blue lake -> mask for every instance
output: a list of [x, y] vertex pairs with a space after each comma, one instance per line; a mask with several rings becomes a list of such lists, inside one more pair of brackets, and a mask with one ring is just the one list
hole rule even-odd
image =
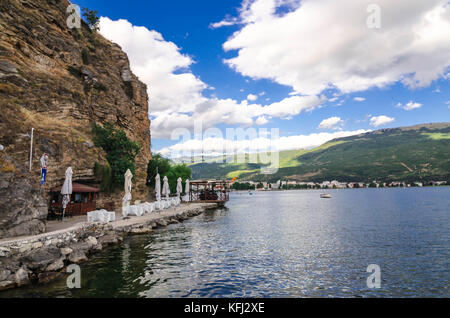
[[[148, 235], [127, 238], [121, 245], [107, 249], [82, 266], [82, 289], [68, 291], [64, 277], [48, 286], [33, 287], [0, 293], [0, 297], [298, 297], [450, 297], [450, 187], [434, 188], [330, 190], [333, 199], [320, 199], [321, 191], [297, 191], [242, 193], [234, 193], [225, 208], [212, 211], [178, 225], [172, 225]], [[367, 266], [377, 264], [381, 270], [381, 289], [367, 288]]]

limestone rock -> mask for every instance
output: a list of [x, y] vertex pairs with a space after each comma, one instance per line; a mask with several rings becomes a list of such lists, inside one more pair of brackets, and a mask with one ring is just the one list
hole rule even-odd
[[152, 229], [150, 228], [134, 228], [136, 229], [132, 229], [131, 232], [133, 234], [139, 235], [142, 234], [148, 234], [152, 232]]
[[26, 285], [30, 283], [29, 274], [25, 269], [21, 268], [15, 273], [15, 281], [18, 287]]
[[11, 252], [9, 248], [4, 247], [0, 247], [0, 257], [9, 257], [11, 254]]
[[15, 282], [11, 281], [0, 281], [0, 291], [2, 291], [10, 289], [15, 287], [16, 286]]
[[[106, 153], [93, 143], [94, 138], [91, 127], [94, 122], [100, 125], [109, 123], [123, 130], [132, 141], [139, 142], [141, 149], [136, 159], [133, 187], [133, 198], [137, 200], [147, 200], [146, 172], [148, 162], [151, 158], [150, 145], [150, 127], [147, 88], [131, 71], [130, 64], [127, 56], [120, 47], [84, 26], [80, 29], [70, 30], [66, 25], [68, 0], [53, 1], [39, 0], [25, 2], [14, 0], [1, 0], [0, 5], [0, 94], [1, 107], [0, 118], [0, 144], [5, 147], [0, 153], [0, 238], [38, 234], [45, 231], [45, 222], [50, 201], [49, 190], [62, 185], [68, 165], [74, 168], [73, 181], [100, 183], [94, 172], [95, 164], [107, 165]], [[40, 157], [44, 152], [50, 155], [49, 173], [41, 195], [39, 196]], [[120, 207], [122, 195], [100, 193], [96, 203], [100, 206], [111, 202]], [[31, 128], [35, 128], [32, 172], [28, 171], [29, 149]]]
[[32, 249], [37, 249], [43, 247], [43, 243], [39, 242], [36, 242], [32, 244]]
[[35, 270], [43, 270], [49, 265], [55, 262], [55, 260], [59, 259], [61, 256], [60, 250], [56, 247], [52, 246], [48, 246], [50, 247], [45, 247], [29, 252], [23, 256], [21, 258], [22, 263], [26, 265], [28, 269]]
[[8, 278], [11, 273], [11, 271], [9, 270], [0, 270], [0, 281], [4, 281], [8, 279]]
[[104, 247], [110, 245], [117, 244], [119, 241], [118, 237], [116, 234], [112, 233], [113, 234], [108, 234], [99, 238], [98, 242]]
[[38, 283], [41, 284], [46, 284], [56, 279], [61, 276], [61, 273], [59, 272], [47, 272], [43, 273], [39, 273], [38, 276]]
[[46, 267], [45, 271], [52, 272], [62, 270], [60, 269], [64, 268], [64, 258], [60, 258], [62, 259], [59, 259], [53, 263]]
[[87, 238], [86, 242], [92, 246], [92, 247], [97, 245], [98, 243], [96, 238], [91, 236]]
[[2, 59], [0, 59], [0, 72], [8, 74], [9, 73], [18, 73], [17, 67], [13, 65], [10, 61]]
[[[27, 179], [17, 179], [11, 174], [5, 173], [0, 169], [0, 180], [9, 183], [7, 187], [0, 189], [0, 237], [9, 237], [30, 235], [39, 234], [45, 231], [45, 222], [47, 215], [47, 206], [41, 197], [39, 197], [37, 191], [33, 189], [31, 180]], [[25, 250], [32, 247], [24, 246]]]
[[81, 250], [74, 250], [69, 256], [69, 261], [72, 263], [78, 264], [84, 262], [88, 260], [88, 259], [85, 253]]
[[70, 248], [61, 248], [61, 250], [60, 251], [63, 256], [66, 256], [72, 253], [74, 251]]

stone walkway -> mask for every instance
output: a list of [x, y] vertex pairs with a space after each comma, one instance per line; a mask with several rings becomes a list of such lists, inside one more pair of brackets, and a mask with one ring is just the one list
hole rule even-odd
[[[181, 204], [180, 206], [174, 207], [158, 212], [153, 212], [140, 217], [131, 217], [128, 219], [123, 219], [122, 216], [116, 213], [117, 220], [108, 224], [113, 228], [111, 229], [117, 230], [128, 227], [133, 227], [142, 224], [147, 224], [153, 221], [158, 221], [167, 218], [173, 217], [184, 213], [190, 211], [201, 209], [215, 208], [218, 205], [209, 203], [191, 203], [189, 204]], [[8, 246], [31, 242], [41, 241], [47, 238], [55, 237], [78, 229], [89, 224], [86, 220], [88, 216], [78, 216], [62, 221], [51, 221], [47, 222], [47, 232], [38, 235], [18, 237], [14, 238], [8, 238], [0, 240], [0, 246]]]

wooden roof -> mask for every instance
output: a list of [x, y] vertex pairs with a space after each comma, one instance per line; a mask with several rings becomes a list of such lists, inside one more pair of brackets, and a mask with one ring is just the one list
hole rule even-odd
[[[100, 192], [100, 189], [86, 185], [81, 184], [77, 183], [72, 183], [72, 192], [75, 193], [96, 193]], [[60, 187], [53, 188], [51, 192], [60, 192], [62, 187], [61, 185]]]

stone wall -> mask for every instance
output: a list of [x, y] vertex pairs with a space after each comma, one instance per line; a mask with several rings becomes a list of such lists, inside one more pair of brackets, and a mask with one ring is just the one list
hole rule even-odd
[[33, 283], [46, 283], [58, 277], [69, 264], [79, 264], [88, 260], [89, 256], [102, 250], [108, 246], [122, 242], [124, 236], [129, 235], [148, 234], [154, 229], [181, 222], [198, 215], [209, 209], [217, 208], [217, 204], [188, 204], [169, 210], [127, 220], [122, 220], [107, 224], [81, 223], [70, 228], [54, 232], [21, 239], [14, 239], [6, 241], [0, 241], [0, 291], [23, 286]]

